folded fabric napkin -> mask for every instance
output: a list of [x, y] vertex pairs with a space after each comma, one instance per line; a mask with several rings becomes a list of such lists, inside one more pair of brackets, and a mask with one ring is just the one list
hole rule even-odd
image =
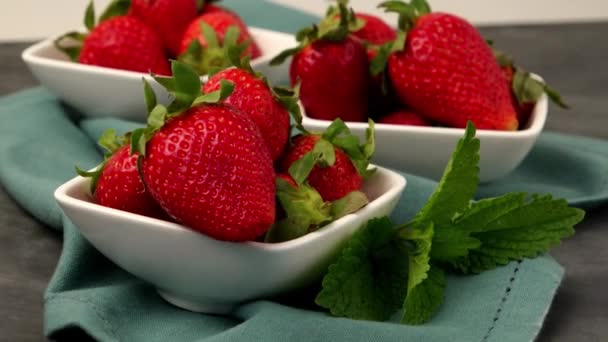
[[[0, 181], [13, 198], [32, 215], [49, 226], [64, 231], [63, 253], [45, 295], [45, 334], [49, 336], [67, 327], [79, 327], [100, 341], [270, 341], [278, 340], [307, 341], [345, 340], [352, 341], [523, 341], [532, 340], [538, 334], [564, 271], [549, 255], [516, 263], [476, 276], [450, 276], [447, 281], [446, 301], [432, 321], [422, 326], [407, 326], [392, 322], [370, 322], [331, 317], [327, 313], [297, 304], [306, 301], [297, 297], [252, 302], [241, 306], [228, 316], [205, 315], [182, 310], [163, 301], [152, 287], [119, 268], [94, 249], [79, 233], [77, 228], [62, 213], [52, 197], [55, 188], [74, 176], [74, 164], [85, 168], [92, 167], [102, 160], [95, 142], [103, 130], [110, 127], [122, 132], [131, 129], [138, 124], [114, 119], [85, 119], [65, 106], [43, 88], [34, 88], [0, 99]], [[486, 197], [513, 191], [549, 193], [566, 198], [574, 205], [588, 209], [608, 201], [608, 142], [586, 138], [544, 133], [529, 156], [517, 170], [503, 180], [482, 186], [477, 196]], [[224, 2], [240, 12], [250, 24], [290, 32], [313, 21], [312, 17], [277, 6], [258, 2], [233, 0]], [[437, 183], [424, 178], [407, 175], [408, 186], [392, 217], [397, 222], [404, 222], [423, 205]]]

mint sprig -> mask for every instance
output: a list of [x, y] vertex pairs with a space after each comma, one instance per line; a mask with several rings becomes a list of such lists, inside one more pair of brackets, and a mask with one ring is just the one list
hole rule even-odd
[[[547, 252], [564, 238], [574, 234], [574, 226], [584, 219], [584, 210], [569, 207], [565, 200], [544, 196], [513, 193], [494, 198], [472, 201], [479, 182], [479, 156], [480, 142], [475, 136], [475, 128], [469, 121], [463, 138], [459, 142], [435, 191], [424, 206], [409, 223], [395, 226], [386, 218], [371, 221], [347, 243], [337, 261], [331, 266], [323, 281], [323, 288], [317, 298], [317, 304], [328, 309], [332, 314], [357, 319], [386, 320], [401, 306], [403, 310], [402, 322], [408, 324], [422, 324], [431, 319], [444, 300], [447, 272], [456, 272], [465, 274], [478, 273], [504, 265], [511, 261], [534, 257]], [[376, 252], [395, 245], [404, 247], [381, 263], [373, 257]], [[380, 287], [375, 283], [374, 276], [384, 273], [395, 275], [391, 279], [397, 283]], [[397, 302], [399, 296], [387, 296], [387, 288], [402, 290], [403, 301]], [[396, 276], [396, 270], [399, 266], [404, 273], [407, 268], [407, 276]], [[377, 236], [370, 236], [370, 224]]]
[[366, 320], [386, 320], [400, 307], [405, 295], [408, 271], [405, 247], [394, 238], [395, 234], [392, 223], [387, 217], [371, 220], [357, 232], [353, 236], [337, 261], [329, 267], [329, 271], [323, 280], [323, 288], [314, 301], [320, 306], [329, 309], [333, 315]]

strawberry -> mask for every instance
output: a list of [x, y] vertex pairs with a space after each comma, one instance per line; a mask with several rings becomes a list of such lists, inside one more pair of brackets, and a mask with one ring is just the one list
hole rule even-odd
[[388, 74], [393, 87], [402, 103], [425, 117], [451, 127], [464, 128], [470, 119], [478, 129], [507, 130], [516, 130], [518, 126], [517, 116], [510, 99], [509, 90], [504, 81], [504, 77], [488, 45], [477, 29], [465, 20], [454, 15], [431, 11], [426, 1], [412, 1], [411, 4], [400, 1], [388, 1], [380, 5], [390, 11], [400, 12], [400, 27], [401, 31], [388, 60]]
[[182, 37], [188, 23], [197, 16], [197, 6], [195, 0], [131, 0], [131, 5], [129, 10], [129, 14], [142, 20], [156, 30], [160, 37], [165, 47], [171, 56], [177, 56], [180, 51]]
[[345, 121], [365, 121], [367, 117], [369, 75], [368, 70], [369, 65], [365, 48], [359, 40], [350, 36], [350, 30], [355, 29], [354, 25], [355, 19], [342, 3], [340, 3], [340, 21], [335, 25], [324, 25], [320, 27], [304, 28], [297, 36], [300, 43], [297, 47], [283, 51], [271, 61], [271, 65], [283, 63], [289, 56], [294, 55], [290, 67], [290, 77], [292, 86], [300, 81], [300, 98], [308, 116], [319, 119], [330, 120], [340, 118]]
[[288, 98], [277, 95], [269, 85], [266, 79], [253, 71], [246, 60], [240, 61], [240, 57], [237, 53], [233, 60], [237, 67], [224, 70], [213, 75], [203, 87], [203, 92], [207, 93], [219, 90], [221, 81], [226, 80], [233, 82], [235, 86], [233, 93], [224, 100], [226, 104], [236, 107], [250, 118], [258, 127], [269, 149], [272, 159], [276, 160], [281, 154], [288, 140], [290, 131], [290, 119], [287, 107], [282, 101], [292, 101], [291, 106], [297, 107], [297, 98]]
[[242, 241], [253, 240], [265, 233], [275, 220], [275, 178], [272, 159], [259, 130], [254, 122], [235, 108], [221, 103], [233, 90], [231, 82], [224, 81], [219, 91], [202, 95], [200, 81], [195, 71], [183, 64], [173, 62], [173, 79], [156, 78], [176, 99], [167, 107], [156, 104], [156, 99], [150, 86], [146, 86], [146, 100], [150, 113], [148, 127], [133, 131], [132, 143], [141, 155], [143, 179], [152, 197], [157, 200], [163, 209], [178, 222], [192, 229], [217, 239], [229, 241]]
[[230, 65], [229, 61], [226, 57], [225, 47], [237, 44], [245, 47], [243, 53], [244, 56], [248, 56], [253, 59], [260, 56], [260, 51], [250, 34], [244, 23], [238, 18], [229, 13], [219, 11], [217, 12], [205, 13], [199, 16], [190, 22], [184, 33], [181, 41], [180, 54], [179, 59], [195, 68], [201, 74], [207, 74], [215, 68], [224, 68]]
[[382, 117], [377, 121], [380, 123], [393, 124], [402, 125], [425, 126], [431, 126], [430, 122], [424, 118], [413, 112], [408, 110], [399, 110], [388, 114]]
[[[206, 3], [202, 9], [202, 13], [206, 14], [211, 13], [217, 13], [219, 12], [231, 15], [245, 27], [246, 27], [246, 24], [242, 18], [235, 12], [222, 6], [216, 5], [212, 3]], [[251, 58], [253, 59], [258, 57], [262, 55], [262, 53], [258, 45], [252, 37], [251, 46]]]
[[342, 120], [336, 119], [323, 134], [314, 134], [309, 132], [296, 136], [278, 163], [278, 172], [290, 174], [299, 186], [305, 181], [318, 191], [324, 201], [331, 201], [338, 200], [353, 191], [360, 190], [363, 179], [369, 175], [367, 168], [374, 149], [373, 134], [373, 122], [370, 121], [370, 126], [367, 143], [362, 146], [358, 145], [358, 139], [352, 135]]
[[361, 13], [355, 13], [355, 16], [359, 19], [363, 21], [363, 26], [350, 34], [369, 44], [378, 45], [384, 44], [396, 40], [396, 31], [380, 18], [371, 14]]
[[563, 102], [560, 94], [542, 81], [532, 77], [531, 73], [526, 71], [522, 68], [515, 65], [514, 60], [503, 52], [493, 48], [494, 55], [497, 61], [500, 66], [511, 94], [511, 100], [517, 112], [518, 120], [520, 125], [519, 128], [523, 129], [527, 124], [538, 99], [545, 93], [557, 105], [565, 109], [569, 108], [567, 104]]
[[[85, 16], [85, 24], [90, 33], [71, 32], [62, 36], [55, 41], [56, 47], [67, 54], [71, 59], [80, 63], [118, 69], [142, 72], [151, 72], [161, 75], [170, 75], [170, 70], [168, 61], [164, 54], [162, 43], [156, 32], [148, 25], [136, 18], [125, 16], [110, 16], [114, 13], [107, 11], [100, 17], [100, 21], [96, 26], [93, 5], [89, 4]], [[79, 44], [75, 46], [64, 44], [67, 39], [76, 40]]]
[[91, 190], [98, 204], [108, 207], [150, 217], [162, 219], [169, 219], [167, 215], [149, 194], [140, 178], [137, 168], [138, 153], [131, 154], [129, 146], [115, 136], [114, 131], [110, 129], [104, 133], [99, 142], [102, 147], [106, 148], [108, 152], [103, 163], [91, 172], [84, 171], [77, 168], [78, 173], [82, 176], [92, 178], [91, 185]]

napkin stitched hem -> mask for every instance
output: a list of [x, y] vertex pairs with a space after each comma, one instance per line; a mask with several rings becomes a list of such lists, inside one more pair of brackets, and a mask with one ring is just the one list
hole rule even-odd
[[493, 321], [487, 332], [483, 337], [482, 342], [487, 342], [490, 337], [492, 333], [501, 316], [501, 313], [510, 294], [514, 285], [517, 274], [522, 261], [517, 261], [517, 264], [513, 271], [512, 276], [509, 280], [507, 285], [503, 296], [498, 306], [494, 316]]

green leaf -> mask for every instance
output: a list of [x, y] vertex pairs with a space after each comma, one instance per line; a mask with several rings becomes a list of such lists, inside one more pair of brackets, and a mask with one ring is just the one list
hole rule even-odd
[[364, 158], [368, 160], [372, 158], [373, 154], [375, 151], [375, 125], [374, 121], [370, 118], [369, 120], [368, 118], [368, 127], [366, 130], [366, 141], [362, 147]]
[[299, 45], [293, 48], [288, 49], [284, 50], [274, 57], [273, 57], [269, 63], [272, 66], [274, 66], [282, 64], [290, 57], [300, 52], [303, 48], [304, 47]]
[[207, 44], [207, 48], [216, 48], [220, 46], [219, 43], [217, 34], [215, 30], [209, 25], [203, 21], [200, 21], [200, 25], [201, 33], [205, 40]]
[[146, 145], [147, 141], [146, 134], [146, 128], [138, 128], [132, 132], [131, 137], [131, 152], [132, 156], [137, 151], [142, 157], [146, 155]]
[[508, 194], [497, 198], [481, 201], [472, 205], [469, 210], [455, 221], [453, 228], [471, 232], [471, 236], [482, 242], [480, 247], [470, 250], [468, 255], [452, 261], [451, 265], [456, 269], [464, 273], [478, 273], [504, 265], [511, 261], [534, 257], [547, 252], [564, 238], [574, 234], [574, 226], [584, 218], [585, 212], [580, 209], [569, 207], [567, 201], [560, 199], [554, 199], [550, 196], [533, 196], [530, 201], [522, 201], [521, 195]]
[[148, 129], [151, 131], [155, 131], [161, 128], [164, 124], [166, 120], [168, 113], [167, 108], [161, 104], [157, 104], [150, 112], [147, 119]]
[[183, 94], [184, 97], [192, 98], [193, 99], [200, 95], [201, 95], [201, 82], [200, 78], [198, 74], [194, 69], [187, 65], [183, 63], [173, 60], [171, 64], [172, 70], [172, 74], [175, 81], [175, 93], [179, 94]]
[[328, 141], [324, 139], [319, 139], [315, 144], [313, 148], [312, 152], [315, 158], [316, 164], [323, 168], [327, 167], [331, 167], [335, 162], [335, 152], [333, 144]]
[[128, 12], [131, 5], [131, 0], [113, 0], [108, 6], [105, 10], [100, 17], [99, 21], [102, 22], [112, 17], [126, 15]]
[[299, 186], [303, 184], [312, 170], [316, 162], [314, 154], [312, 152], [308, 152], [298, 160], [291, 164], [288, 170], [289, 174]]
[[322, 135], [322, 138], [327, 140], [331, 142], [331, 140], [332, 142], [336, 136], [343, 134], [349, 134], [350, 130], [343, 121], [339, 118], [337, 118], [327, 127]]
[[513, 76], [512, 89], [517, 99], [520, 104], [531, 103], [536, 103], [545, 92], [545, 84], [533, 78], [531, 73], [518, 68], [515, 71]]
[[[223, 46], [236, 46], [240, 35], [240, 29], [235, 25], [230, 25], [226, 30], [224, 36], [223, 42]], [[240, 61], [240, 55], [238, 55]]]
[[54, 46], [59, 50], [66, 54], [72, 62], [78, 62], [79, 55], [82, 48], [82, 45], [86, 36], [85, 34], [79, 32], [73, 31], [74, 32], [69, 32], [61, 36], [54, 40]]
[[84, 24], [86, 28], [90, 31], [92, 31], [95, 26], [95, 14], [93, 1], [90, 1], [87, 7], [86, 8], [84, 20]]
[[109, 154], [112, 154], [122, 146], [122, 142], [118, 138], [116, 134], [115, 130], [110, 128], [104, 131], [102, 135], [98, 141], [99, 146], [103, 147]]
[[313, 188], [306, 184], [302, 184], [296, 188], [284, 179], [276, 177], [276, 194], [280, 204], [285, 212], [287, 217], [275, 223], [267, 233], [265, 238], [265, 242], [279, 242], [291, 240], [302, 236], [313, 230], [315, 230], [330, 222], [332, 218], [330, 214], [330, 205], [324, 202], [319, 193]]
[[359, 191], [353, 191], [339, 199], [332, 202], [331, 207], [331, 215], [334, 220], [338, 219], [349, 214], [353, 213], [357, 211], [369, 203], [367, 196], [363, 192]]
[[479, 154], [480, 144], [479, 139], [475, 138], [475, 127], [469, 120], [465, 132], [464, 137], [460, 139], [454, 152], [446, 167], [443, 175], [436, 189], [420, 212], [417, 213], [412, 222], [413, 226], [425, 226], [432, 222], [438, 231], [449, 225], [455, 215], [467, 208], [476, 191], [479, 181]]
[[335, 263], [331, 265], [322, 282], [322, 289], [314, 301], [320, 306], [330, 310], [333, 315], [357, 319], [382, 321], [386, 320], [400, 307], [405, 295], [405, 285], [407, 277], [407, 253], [403, 245], [394, 239], [395, 233], [392, 223], [387, 217], [370, 220], [354, 234], [342, 251], [340, 256]]
[[105, 165], [105, 161], [104, 161], [93, 169], [92, 171], [88, 171], [80, 169], [77, 165], [74, 169], [79, 176], [87, 178], [91, 178], [89, 189], [92, 195], [93, 194], [95, 193], [99, 177], [100, 177], [102, 172]]
[[544, 90], [547, 95], [551, 101], [560, 107], [566, 109], [570, 109], [569, 105], [564, 102], [561, 96], [557, 91], [546, 84], [544, 84]]
[[194, 100], [193, 105], [198, 105], [204, 103], [209, 104], [213, 104], [218, 103], [224, 100], [233, 93], [235, 86], [233, 82], [223, 79], [220, 82], [220, 89], [216, 91], [204, 94], [205, 95], [200, 96]]
[[377, 52], [370, 64], [370, 73], [372, 76], [376, 76], [385, 71], [388, 61], [393, 49], [394, 44], [396, 42], [392, 41], [376, 47]]
[[426, 0], [411, 0], [411, 5], [416, 9], [419, 16], [430, 13], [432, 11], [430, 6]]
[[300, 106], [298, 102], [299, 100], [300, 82], [297, 82], [293, 88], [287, 87], [272, 87], [271, 89], [275, 98], [279, 101], [284, 108], [288, 110], [296, 124], [297, 129], [304, 133], [309, 133], [302, 125], [303, 116], [302, 115]]
[[429, 223], [423, 227], [411, 227], [407, 229], [403, 229], [399, 231], [400, 238], [409, 242], [411, 247], [408, 252], [409, 256], [409, 271], [407, 287], [408, 293], [419, 284], [427, 277], [427, 273], [430, 267], [430, 255], [434, 231], [433, 223]]
[[428, 277], [411, 290], [408, 291], [407, 296], [403, 304], [404, 311], [401, 322], [406, 324], [415, 325], [422, 324], [429, 321], [442, 304], [445, 297], [445, 288], [446, 284], [444, 271], [433, 264], [428, 271]]
[[433, 248], [431, 254], [432, 259], [437, 261], [450, 262], [468, 255], [469, 250], [481, 247], [481, 242], [470, 234], [476, 231], [508, 212], [524, 204], [526, 196], [526, 193], [511, 193], [501, 197], [481, 200], [473, 203], [462, 213], [455, 217], [454, 223], [435, 229], [435, 236], [433, 240]]
[[390, 1], [386, 1], [378, 5], [378, 8], [383, 8], [387, 12], [393, 12], [399, 14], [398, 23], [398, 27], [401, 32], [407, 32], [413, 25], [415, 21], [419, 16], [418, 9], [414, 6], [412, 4], [397, 0], [392, 0]]
[[147, 113], [149, 113], [155, 108], [157, 104], [157, 100], [155, 92], [145, 78], [142, 78], [142, 79], [144, 86], [144, 95], [147, 111]]

